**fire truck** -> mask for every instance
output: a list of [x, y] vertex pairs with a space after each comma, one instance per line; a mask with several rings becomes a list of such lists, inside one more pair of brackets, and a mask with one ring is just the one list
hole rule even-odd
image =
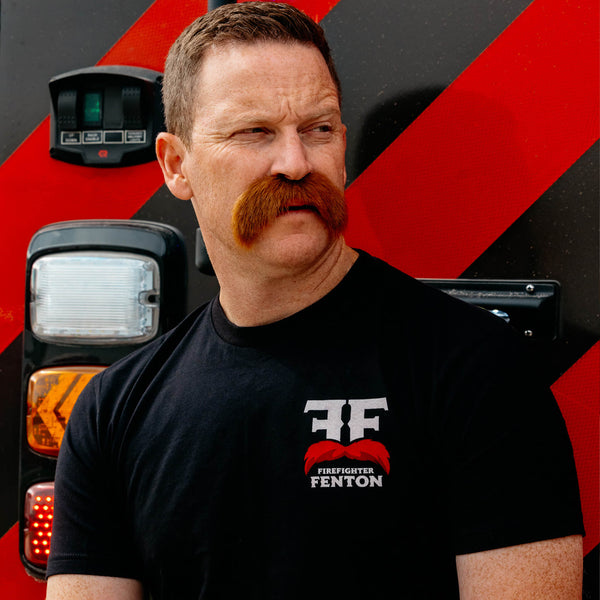
[[[584, 599], [598, 599], [600, 331], [599, 196], [599, 8], [596, 0], [383, 0], [367, 3], [356, 0], [289, 0], [323, 25], [334, 55], [343, 88], [343, 119], [348, 128], [347, 155], [349, 223], [347, 241], [458, 297], [492, 311], [512, 324], [537, 351], [567, 424], [574, 449], [585, 521]], [[3, 271], [0, 310], [0, 592], [3, 598], [43, 599], [45, 566], [51, 542], [54, 468], [64, 428], [79, 393], [95, 373], [169, 329], [188, 312], [219, 292], [207, 263], [190, 204], [171, 197], [152, 153], [154, 135], [162, 126], [160, 81], [167, 50], [186, 24], [218, 4], [200, 0], [56, 1], [2, 2], [0, 41], [0, 180]]]

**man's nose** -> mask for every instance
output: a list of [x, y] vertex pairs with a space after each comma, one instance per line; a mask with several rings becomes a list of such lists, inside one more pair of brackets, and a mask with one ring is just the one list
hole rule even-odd
[[274, 154], [270, 174], [284, 177], [291, 180], [299, 180], [312, 171], [307, 153], [307, 149], [303, 143], [299, 133], [295, 132], [293, 133], [281, 134], [273, 147]]

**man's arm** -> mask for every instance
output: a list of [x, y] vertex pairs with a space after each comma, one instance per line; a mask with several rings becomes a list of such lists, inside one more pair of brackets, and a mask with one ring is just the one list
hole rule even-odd
[[511, 600], [517, 598], [521, 600], [581, 600], [582, 590], [583, 562], [582, 536], [576, 535], [493, 550], [457, 556], [456, 560], [461, 600]]
[[135, 580], [122, 578], [101, 576], [63, 574], [51, 576], [48, 580], [47, 587], [46, 600], [143, 600], [143, 589], [141, 583]]

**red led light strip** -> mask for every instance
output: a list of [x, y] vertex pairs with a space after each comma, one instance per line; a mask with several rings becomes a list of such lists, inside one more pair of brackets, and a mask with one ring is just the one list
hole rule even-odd
[[25, 509], [26, 527], [24, 539], [24, 552], [27, 559], [33, 564], [40, 566], [46, 566], [49, 554], [52, 532], [52, 522], [54, 514], [54, 483], [49, 482], [33, 485], [27, 492], [25, 503]]

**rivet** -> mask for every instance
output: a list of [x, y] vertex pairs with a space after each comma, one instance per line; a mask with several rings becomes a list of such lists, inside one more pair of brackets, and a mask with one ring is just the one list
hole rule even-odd
[[533, 293], [535, 290], [535, 286], [532, 284], [527, 284], [525, 289], [527, 293]]

